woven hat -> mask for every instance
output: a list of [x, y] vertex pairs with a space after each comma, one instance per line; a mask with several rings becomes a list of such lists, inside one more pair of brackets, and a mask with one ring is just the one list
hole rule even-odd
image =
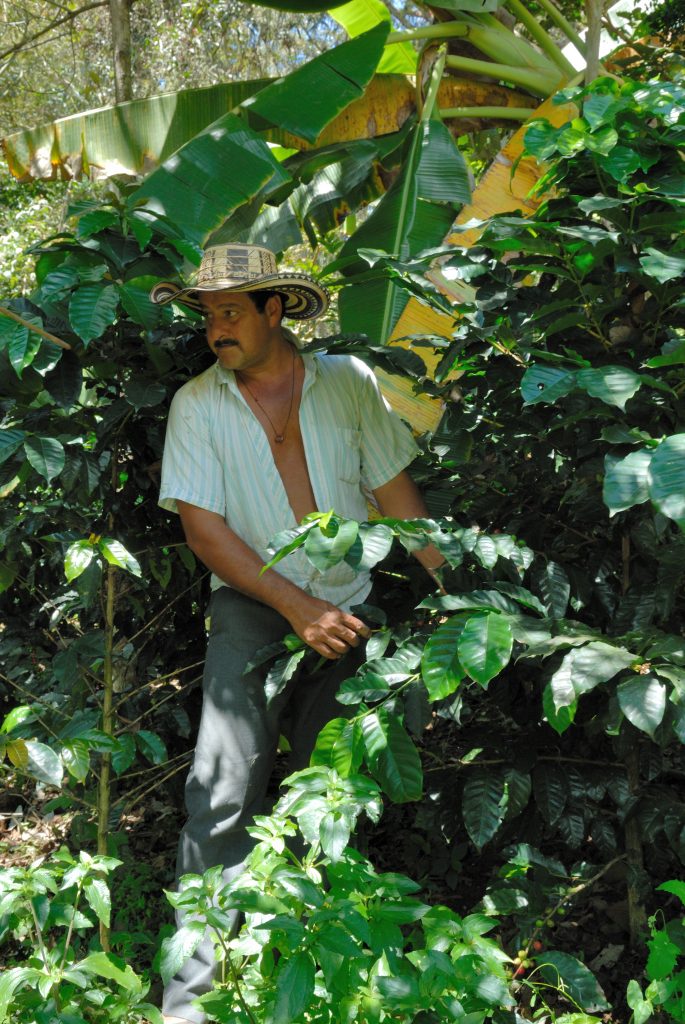
[[289, 318], [302, 320], [315, 318], [324, 313], [328, 306], [329, 300], [327, 291], [311, 278], [305, 275], [278, 271], [275, 254], [264, 247], [242, 244], [214, 245], [205, 251], [194, 284], [184, 288], [172, 283], [164, 282], [157, 284], [150, 293], [151, 300], [159, 305], [177, 301], [194, 309], [200, 309], [200, 292], [227, 291], [242, 292], [272, 290], [282, 295], [284, 302], [284, 315]]

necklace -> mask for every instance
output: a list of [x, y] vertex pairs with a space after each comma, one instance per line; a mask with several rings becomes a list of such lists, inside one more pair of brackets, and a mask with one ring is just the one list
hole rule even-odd
[[282, 430], [278, 432], [272, 420], [267, 411], [244, 379], [241, 378], [241, 382], [244, 386], [254, 401], [263, 412], [270, 424], [274, 433], [274, 439], [275, 443], [280, 444], [284, 442], [286, 434], [286, 430], [289, 422], [292, 410], [294, 397], [295, 369], [295, 354], [293, 350], [292, 359], [292, 371], [290, 401], [287, 416]]

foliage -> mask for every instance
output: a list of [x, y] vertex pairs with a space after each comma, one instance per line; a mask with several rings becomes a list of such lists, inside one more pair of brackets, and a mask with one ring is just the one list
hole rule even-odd
[[[633, 1012], [631, 1020], [635, 1024], [641, 1024], [653, 1018], [655, 1013], [666, 1013], [670, 1021], [683, 1021], [685, 1017], [685, 971], [682, 958], [685, 954], [685, 919], [679, 918], [664, 922], [661, 913], [649, 918], [650, 938], [646, 940], [649, 952], [645, 972], [649, 984], [643, 993], [639, 984], [635, 979], [630, 981], [627, 994], [628, 1004]], [[685, 903], [685, 886], [681, 880], [669, 880], [658, 887], [660, 891], [671, 893]]]
[[[186, 932], [166, 946], [169, 971], [201, 933], [193, 914], [212, 915], [227, 974], [208, 1002], [218, 1019], [245, 1019], [263, 1005], [274, 1020], [298, 1019], [311, 1007], [333, 1021], [346, 1005], [375, 1021], [394, 1014], [510, 1020], [508, 984], [553, 986], [572, 1022], [606, 1010], [606, 999], [585, 962], [551, 937], [556, 918], [575, 907], [611, 867], [633, 897], [682, 869], [685, 811], [681, 791], [685, 654], [680, 633], [683, 609], [682, 412], [682, 86], [678, 83], [624, 84], [604, 79], [570, 96], [580, 115], [560, 130], [539, 122], [528, 133], [529, 152], [546, 161], [552, 194], [530, 219], [508, 216], [487, 223], [475, 248], [363, 252], [369, 270], [447, 313], [453, 308], [421, 274], [439, 256], [442, 279], [474, 288], [450, 337], [416, 339], [416, 351], [397, 353], [357, 338], [316, 341], [331, 351], [354, 351], [405, 376], [449, 406], [439, 431], [426, 437], [419, 471], [434, 518], [405, 523], [387, 518], [361, 525], [322, 511], [274, 543], [274, 551], [300, 546], [320, 571], [339, 562], [379, 569], [381, 609], [360, 609], [376, 625], [362, 669], [342, 686], [341, 716], [323, 730], [309, 771], [294, 779], [275, 816], [257, 823], [258, 844], [239, 889], [222, 890], [216, 874], [189, 881], [174, 901], [192, 914]], [[92, 772], [109, 765], [122, 781], [110, 826], [155, 783], [129, 789], [127, 774], [139, 757], [171, 770], [162, 739], [190, 726], [170, 681], [194, 678], [192, 619], [202, 600], [193, 558], [154, 504], [165, 408], [175, 385], [204, 366], [205, 347], [192, 320], [174, 324], [145, 298], [151, 280], [179, 273], [184, 256], [196, 261], [197, 248], [164, 211], [141, 207], [138, 192], [74, 208], [73, 229], [36, 248], [38, 289], [8, 306], [24, 323], [1, 318], [3, 401], [2, 583], [6, 602], [3, 748], [16, 771], [67, 790], [93, 810]], [[426, 835], [430, 857], [416, 858], [417, 883], [380, 871], [350, 847], [351, 826], [364, 807], [378, 818], [379, 790], [407, 807], [411, 835]], [[430, 540], [446, 557], [442, 593], [411, 592], [392, 561], [393, 540], [409, 553]], [[458, 903], [460, 883], [476, 868], [490, 879], [463, 914], [412, 901], [416, 884], [433, 895], [435, 852], [447, 852], [453, 876], [440, 879], [440, 903]], [[428, 724], [435, 730], [450, 726], [450, 751], [427, 772], [421, 758]], [[269, 685], [277, 688], [305, 657], [291, 638], [277, 651]], [[229, 946], [224, 933], [230, 906], [248, 911], [247, 929]], [[438, 351], [436, 379], [427, 379], [420, 346]], [[293, 818], [312, 849], [303, 856], [292, 848]], [[39, 326], [72, 346], [63, 350], [31, 329]], [[483, 938], [485, 923], [498, 922], [501, 944]], [[103, 697], [108, 692], [118, 706], [112, 720]], [[464, 929], [476, 921], [464, 954]]]
[[[187, 736], [188, 714], [168, 703], [177, 674], [187, 686], [195, 667], [186, 647], [195, 639], [190, 623], [199, 585], [192, 583], [195, 559], [158, 514], [155, 499], [166, 403], [172, 386], [203, 365], [205, 347], [191, 325], [169, 328], [169, 317], [148, 301], [150, 282], [177, 269], [187, 245], [178, 234], [154, 235], [138, 222], [139, 241], [114, 194], [104, 204], [88, 200], [75, 207], [75, 228], [35, 247], [37, 286], [30, 299], [11, 300], [7, 306], [23, 323], [0, 317], [3, 401], [1, 538], [4, 609], [2, 699], [10, 708], [18, 697], [22, 705], [4, 720], [2, 749], [19, 772], [30, 771], [45, 783], [72, 787], [87, 807], [94, 804], [91, 758], [108, 759], [120, 779], [135, 765], [152, 764], [159, 773], [167, 760], [165, 745], [147, 725], [167, 723]], [[103, 697], [108, 684], [116, 693], [116, 711], [135, 725], [126, 733], [102, 719]], [[31, 330], [40, 324], [69, 347], [61, 348]], [[127, 794], [129, 806], [143, 796], [149, 782]], [[167, 659], [170, 633], [177, 661]]]
[[[446, 554], [445, 593], [422, 601], [423, 620], [396, 625], [367, 610], [380, 627], [371, 639], [367, 663], [341, 688], [341, 701], [354, 712], [331, 723], [322, 733], [313, 762], [352, 779], [363, 765], [394, 801], [411, 799], [421, 787], [414, 741], [434, 712], [458, 717], [460, 743], [453, 761], [434, 774], [416, 819], [431, 837], [443, 834], [454, 849], [461, 845], [460, 869], [481, 850], [495, 870], [479, 912], [508, 920], [508, 940], [535, 976], [571, 995], [586, 1014], [606, 1009], [606, 999], [587, 968], [565, 949], [548, 949], [556, 914], [575, 905], [611, 865], [618, 866], [629, 889], [682, 867], [685, 806], [676, 780], [682, 770], [682, 597], [682, 460], [675, 457], [681, 436], [682, 252], [681, 85], [657, 83], [641, 86], [602, 80], [570, 96], [583, 112], [569, 127], [532, 126], [528, 149], [551, 163], [544, 185], [555, 189], [533, 218], [499, 217], [485, 225], [477, 248], [442, 252], [442, 274], [474, 285], [474, 303], [462, 306], [462, 321], [443, 344], [435, 385], [427, 383], [419, 365], [410, 367], [418, 385], [454, 397], [453, 372], [461, 372], [457, 399], [438, 435], [427, 439], [431, 502], [488, 529], [460, 527], [448, 519], [351, 525], [328, 513], [273, 541], [285, 553], [301, 544], [316, 567], [384, 558], [391, 533], [409, 550], [430, 540]], [[420, 266], [375, 255], [374, 262], [426, 301], [445, 309], [444, 300], [419, 282]], [[578, 861], [570, 870], [548, 853], [560, 845]], [[297, 652], [284, 653], [281, 671]]]
[[113, 858], [92, 856], [83, 851], [76, 860], [64, 846], [48, 862], [35, 864], [27, 868], [14, 867], [0, 871], [0, 939], [11, 937], [29, 952], [25, 962], [6, 968], [0, 977], [0, 1021], [25, 1024], [52, 1019], [90, 1024], [119, 1021], [135, 1024], [146, 1021], [161, 1024], [161, 1013], [145, 1000], [149, 985], [115, 954], [89, 949], [89, 934], [97, 920], [109, 924], [111, 904], [107, 877], [121, 862]]
[[[223, 885], [220, 867], [201, 876], [184, 876], [180, 892], [168, 897], [187, 917], [185, 926], [165, 944], [161, 973], [172, 976], [209, 928], [219, 951], [221, 983], [199, 1001], [212, 1020], [288, 1024], [314, 1019], [333, 1022], [366, 1021], [483, 1021], [498, 1009], [513, 1006], [507, 987], [506, 955], [489, 935], [497, 922], [478, 913], [462, 918], [445, 907], [427, 905], [416, 897], [418, 885], [400, 874], [376, 871], [368, 859], [348, 846], [351, 829], [361, 812], [376, 820], [383, 809], [376, 784], [356, 774], [343, 778], [332, 770], [314, 766], [287, 779], [288, 791], [268, 818], [258, 818], [249, 830], [258, 842], [241, 876], [230, 886]], [[246, 922], [238, 938], [229, 942], [230, 911], [243, 911]], [[309, 846], [301, 860], [291, 850], [297, 826]]]
[[[336, 25], [325, 15], [306, 17], [279, 14], [258, 6], [247, 7], [235, 0], [206, 3], [201, 0], [156, 0], [130, 7], [134, 97], [146, 97], [181, 88], [209, 86], [217, 82], [284, 74], [337, 38]], [[0, 87], [0, 135], [55, 118], [102, 106], [114, 101], [113, 56], [109, 44], [111, 32], [107, 4], [86, 4], [72, 8], [70, 16], [56, 15], [53, 5], [39, 1], [29, 3], [9, 2], [0, 52], [4, 73]]]

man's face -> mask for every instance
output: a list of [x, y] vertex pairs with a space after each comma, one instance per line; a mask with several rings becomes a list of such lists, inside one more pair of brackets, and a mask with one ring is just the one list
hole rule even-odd
[[256, 369], [265, 364], [279, 341], [280, 306], [278, 299], [271, 298], [267, 301], [264, 312], [259, 312], [248, 294], [221, 291], [200, 293], [200, 301], [205, 317], [207, 340], [210, 348], [224, 368], [236, 371]]

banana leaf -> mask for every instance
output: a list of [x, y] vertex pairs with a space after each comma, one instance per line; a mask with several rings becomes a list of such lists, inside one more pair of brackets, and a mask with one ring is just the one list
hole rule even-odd
[[15, 133], [3, 139], [2, 143], [8, 165], [13, 175], [21, 180], [53, 177], [78, 178], [82, 176], [107, 177], [117, 174], [140, 175], [150, 170], [211, 124], [270, 83], [268, 78], [244, 82], [224, 83], [206, 88], [185, 90], [90, 111], [57, 120], [53, 123]]
[[257, 199], [241, 207], [207, 238], [207, 245], [222, 244], [230, 242], [238, 242], [263, 246], [277, 253], [282, 253], [292, 246], [302, 244], [302, 229], [288, 201], [276, 207], [263, 204], [258, 196]]
[[[261, 194], [236, 210], [208, 240], [208, 244], [236, 241], [266, 246], [276, 252], [283, 252], [292, 245], [301, 244], [303, 232], [317, 245], [318, 239], [338, 225], [343, 217], [375, 199], [385, 190], [379, 172], [380, 168], [391, 169], [400, 163], [411, 122], [407, 122], [401, 131], [372, 139], [338, 144], [299, 153], [288, 158], [283, 166], [293, 178], [293, 189], [288, 197], [278, 195], [271, 198], [270, 205], [264, 206]], [[280, 199], [282, 205], [273, 208]]]
[[[347, 32], [350, 37], [354, 37], [379, 23], [386, 22], [391, 25], [390, 12], [381, 0], [350, 0], [341, 6], [332, 9], [329, 13]], [[385, 47], [378, 69], [380, 73], [416, 74], [417, 52], [409, 42], [402, 42]]]
[[272, 155], [267, 144], [246, 126], [236, 114], [226, 114], [171, 157], [130, 194], [128, 201], [130, 210], [141, 206], [174, 222], [194, 241], [202, 242], [207, 235], [221, 225], [229, 213], [250, 200], [267, 186], [272, 191], [289, 181], [289, 175]]
[[252, 126], [260, 130], [266, 127], [273, 126], [313, 143], [325, 127], [354, 100], [362, 97], [377, 68], [390, 27], [389, 22], [379, 24], [360, 35], [315, 58], [285, 77], [268, 86], [242, 104], [242, 110], [246, 112]]
[[382, 250], [399, 259], [404, 259], [441, 242], [453, 223], [458, 207], [470, 199], [468, 170], [446, 127], [438, 119], [426, 119], [416, 124], [401, 174], [370, 216], [344, 245], [332, 269], [340, 269], [352, 287], [345, 287], [340, 295], [339, 308], [342, 331], [346, 333], [365, 333], [373, 343], [386, 343], [406, 303], [406, 295], [384, 277], [369, 280], [368, 265], [358, 254], [359, 249]]

